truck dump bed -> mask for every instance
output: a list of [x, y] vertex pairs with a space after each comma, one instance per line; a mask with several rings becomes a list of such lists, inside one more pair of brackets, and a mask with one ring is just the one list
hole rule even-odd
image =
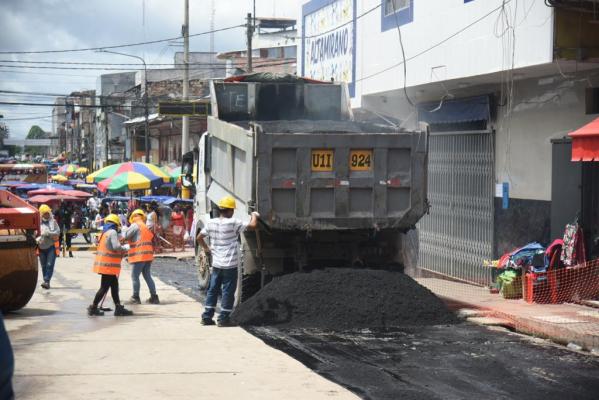
[[428, 144], [428, 131], [402, 131], [390, 125], [356, 122], [352, 120], [345, 86], [340, 84], [279, 83], [275, 82], [231, 83], [212, 83], [213, 115], [208, 118], [207, 165], [211, 180], [207, 196], [215, 203], [223, 195], [232, 194], [239, 200], [241, 215], [254, 208], [260, 212], [264, 221], [273, 229], [310, 231], [315, 230], [377, 229], [410, 230], [427, 210], [426, 189], [426, 175]]

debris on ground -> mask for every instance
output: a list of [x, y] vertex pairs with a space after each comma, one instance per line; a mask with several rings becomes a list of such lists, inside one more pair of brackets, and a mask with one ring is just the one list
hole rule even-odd
[[457, 318], [447, 308], [444, 303], [430, 291], [403, 273], [383, 270], [374, 270], [339, 268], [331, 268], [307, 272], [298, 272], [277, 277], [244, 303], [238, 306], [232, 315], [232, 321], [242, 326], [265, 326], [274, 325], [287, 328], [314, 328], [336, 330], [363, 328], [384, 328], [410, 326], [435, 325], [457, 323]]

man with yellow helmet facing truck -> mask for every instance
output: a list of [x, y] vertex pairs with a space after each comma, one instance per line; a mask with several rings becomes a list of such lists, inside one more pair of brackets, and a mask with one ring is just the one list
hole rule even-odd
[[[247, 229], [256, 229], [259, 215], [257, 212], [252, 212], [249, 223], [232, 217], [236, 206], [235, 198], [226, 195], [217, 204], [221, 216], [209, 220], [197, 237], [197, 241], [206, 254], [210, 254], [212, 259], [211, 265], [212, 267], [211, 276], [205, 303], [205, 310], [202, 316], [202, 325], [214, 325], [213, 317], [217, 303], [219, 293], [221, 293], [221, 311], [218, 318], [217, 326], [229, 326], [229, 317], [234, 305], [234, 295], [236, 290], [239, 262], [239, 235]], [[207, 236], [210, 240], [210, 247], [205, 240]]]
[[128, 316], [133, 314], [131, 311], [126, 309], [120, 302], [119, 293], [118, 278], [121, 268], [121, 262], [125, 252], [129, 250], [129, 245], [121, 245], [118, 235], [121, 225], [120, 218], [114, 214], [110, 214], [104, 218], [103, 232], [100, 237], [99, 243], [94, 261], [93, 271], [101, 275], [101, 286], [97, 293], [92, 303], [88, 308], [88, 315], [93, 316], [104, 315], [103, 311], [97, 307], [105, 297], [109, 289], [110, 289], [115, 308], [114, 316]]
[[154, 252], [153, 241], [154, 235], [150, 229], [145, 225], [146, 215], [144, 211], [140, 209], [136, 209], [131, 213], [129, 221], [131, 225], [126, 231], [124, 235], [130, 246], [128, 253], [128, 261], [132, 266], [133, 295], [130, 301], [135, 304], [141, 304], [140, 294], [140, 274], [142, 274], [150, 292], [149, 304], [159, 304], [159, 299], [156, 291], [156, 287], [151, 275], [151, 265], [154, 258]]

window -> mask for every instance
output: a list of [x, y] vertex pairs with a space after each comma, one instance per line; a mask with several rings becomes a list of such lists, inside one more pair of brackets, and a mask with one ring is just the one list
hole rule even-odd
[[594, 87], [592, 88], [587, 88], [585, 91], [585, 108], [586, 114], [599, 114], [599, 88]]
[[395, 29], [399, 26], [409, 23], [413, 21], [413, 10], [414, 6], [413, 4], [414, 0], [382, 0], [381, 15], [381, 31], [383, 32], [391, 29]]
[[385, 16], [389, 16], [397, 12], [402, 10], [407, 9], [410, 7], [410, 0], [385, 0]]

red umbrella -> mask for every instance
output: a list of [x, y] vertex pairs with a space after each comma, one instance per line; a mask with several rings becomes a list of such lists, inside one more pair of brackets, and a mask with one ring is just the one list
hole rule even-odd
[[60, 190], [56, 189], [51, 189], [46, 188], [42, 189], [37, 189], [26, 192], [28, 196], [45, 195], [55, 195], [60, 194]]
[[58, 194], [85, 198], [93, 197], [93, 195], [87, 192], [78, 190], [60, 190]]
[[78, 197], [63, 195], [38, 195], [32, 197], [28, 199], [28, 202], [41, 204], [42, 203], [47, 203], [61, 201], [75, 201], [84, 202], [86, 199]]

